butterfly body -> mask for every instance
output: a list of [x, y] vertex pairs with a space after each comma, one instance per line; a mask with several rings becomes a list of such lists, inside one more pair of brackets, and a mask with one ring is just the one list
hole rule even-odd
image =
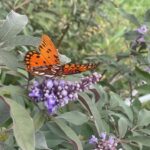
[[73, 64], [69, 63], [67, 64], [61, 65], [58, 54], [58, 52], [50, 38], [46, 35], [43, 35], [39, 46], [39, 52], [34, 50], [32, 51], [28, 51], [26, 55], [25, 56], [26, 70], [32, 74], [33, 75], [46, 76], [50, 77], [67, 75], [79, 73], [96, 68], [98, 64]]

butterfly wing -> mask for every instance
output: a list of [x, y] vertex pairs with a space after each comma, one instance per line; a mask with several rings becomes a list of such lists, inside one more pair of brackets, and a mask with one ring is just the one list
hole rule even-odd
[[43, 75], [49, 77], [60, 76], [64, 75], [68, 75], [75, 74], [83, 72], [94, 69], [99, 65], [97, 64], [67, 64], [63, 65], [55, 64], [57, 65], [46, 66], [40, 67], [36, 67], [34, 68], [34, 72], [39, 75]]
[[49, 37], [50, 36], [44, 35], [43, 35], [41, 39], [40, 45], [39, 46], [39, 50], [41, 54], [45, 59], [48, 63], [49, 65], [53, 65], [61, 63], [60, 62], [58, 55], [58, 52], [55, 46], [52, 41]]
[[63, 75], [77, 74], [78, 73], [84, 72], [90, 70], [94, 69], [100, 64], [66, 64], [62, 66], [62, 71]]
[[[25, 56], [25, 60], [27, 71], [31, 72], [30, 73], [39, 75], [38, 72], [38, 67], [42, 76], [42, 71], [44, 71], [43, 67], [44, 68], [49, 68], [49, 70], [52, 65], [59, 64], [60, 62], [58, 56], [58, 52], [54, 45], [52, 41], [47, 35], [43, 35], [41, 39], [41, 41], [39, 47], [39, 52], [35, 51], [31, 51], [27, 52], [27, 54]], [[36, 70], [36, 73], [33, 71]]]
[[35, 67], [43, 66], [48, 65], [48, 63], [42, 55], [39, 55], [41, 54], [36, 51], [28, 51], [25, 56], [25, 62], [27, 71], [32, 72], [32, 69]]
[[70, 64], [60, 65], [60, 61], [58, 56], [58, 52], [50, 38], [46, 35], [43, 35], [39, 46], [39, 53], [36, 51], [28, 51], [25, 57], [25, 62], [27, 67], [27, 71], [28, 71], [34, 75], [57, 76], [74, 74], [84, 72], [88, 70], [91, 70], [97, 67], [98, 64]]

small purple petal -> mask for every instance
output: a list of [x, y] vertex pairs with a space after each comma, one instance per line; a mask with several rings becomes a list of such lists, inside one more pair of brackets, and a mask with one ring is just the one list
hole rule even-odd
[[61, 91], [62, 89], [62, 87], [60, 86], [58, 86], [58, 90]]
[[50, 89], [53, 87], [53, 83], [52, 80], [48, 80], [46, 84], [47, 88]]
[[101, 133], [100, 137], [104, 140], [105, 140], [107, 135], [105, 134], [107, 133]]
[[89, 144], [93, 144], [98, 143], [98, 138], [96, 138], [93, 134], [92, 136], [89, 140]]
[[108, 140], [111, 145], [113, 145], [115, 141], [114, 137], [109, 137], [109, 140]]
[[64, 96], [65, 96], [69, 93], [65, 90], [62, 90], [61, 94]]
[[137, 29], [137, 33], [138, 32], [142, 34], [144, 34], [148, 32], [148, 27], [146, 25], [142, 25], [141, 27]]

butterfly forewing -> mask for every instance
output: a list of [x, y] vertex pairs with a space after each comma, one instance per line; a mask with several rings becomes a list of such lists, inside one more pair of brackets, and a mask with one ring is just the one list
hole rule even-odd
[[[37, 73], [34, 72], [34, 68], [36, 68], [36, 70], [39, 68], [46, 66], [46, 69], [48, 65], [50, 67], [52, 65], [59, 64], [58, 52], [50, 38], [46, 35], [43, 35], [41, 39], [41, 41], [39, 47], [39, 52], [35, 51], [31, 51], [27, 52], [27, 54], [25, 56], [25, 61], [27, 68], [27, 70], [31, 73], [35, 75], [39, 74]], [[41, 74], [42, 76], [42, 73]]]
[[63, 68], [63, 75], [66, 75], [79, 73], [94, 69], [95, 68], [99, 65], [97, 64], [66, 64], [62, 66]]
[[55, 46], [52, 41], [47, 35], [43, 35], [41, 39], [40, 45], [39, 46], [39, 50], [41, 54], [49, 64], [50, 65], [58, 64], [60, 63], [58, 55], [58, 52]]

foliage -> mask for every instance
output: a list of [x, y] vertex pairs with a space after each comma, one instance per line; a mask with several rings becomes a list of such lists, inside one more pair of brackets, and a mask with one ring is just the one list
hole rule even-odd
[[[0, 124], [1, 128], [0, 135], [0, 149], [9, 149], [14, 150], [20, 147], [22, 150], [47, 149], [52, 149], [56, 150], [61, 149], [77, 149], [81, 150], [84, 149], [89, 150], [93, 148], [88, 142], [92, 135], [99, 136], [104, 132], [108, 135], [114, 135], [118, 142], [118, 149], [122, 148], [126, 150], [149, 149], [150, 145], [150, 118], [149, 102], [150, 98], [149, 92], [150, 86], [150, 47], [149, 42], [150, 16], [149, 1], [127, 1], [93, 0], [94, 1], [64, 0], [45, 0], [41, 1], [37, 0], [33, 1], [27, 0], [14, 0], [8, 1], [2, 0], [0, 3], [0, 15], [1, 19], [0, 24], [0, 116]], [[48, 115], [43, 108], [32, 101], [28, 96], [28, 85], [29, 79], [33, 81], [36, 79], [40, 80], [44, 77], [30, 77], [26, 72], [23, 60], [26, 52], [33, 49], [38, 46], [40, 37], [44, 33], [49, 34], [61, 53], [67, 56], [60, 55], [65, 62], [69, 62], [69, 57], [74, 62], [99, 62], [102, 64], [97, 69], [103, 76], [100, 82], [91, 89], [79, 94], [77, 101], [71, 102], [58, 110], [55, 115]], [[66, 80], [76, 81], [89, 72], [83, 74], [67, 76]]]

